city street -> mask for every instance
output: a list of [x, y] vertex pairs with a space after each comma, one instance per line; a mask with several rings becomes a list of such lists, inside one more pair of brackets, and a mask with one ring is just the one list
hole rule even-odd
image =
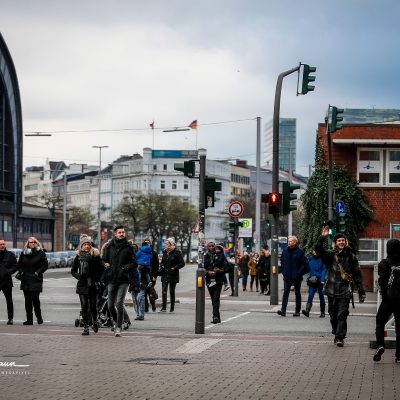
[[23, 298], [18, 287], [14, 287], [15, 309], [15, 325], [5, 326], [5, 307], [3, 299], [0, 306], [1, 324], [0, 378], [2, 382], [1, 399], [84, 399], [88, 398], [137, 399], [293, 399], [354, 399], [396, 399], [400, 392], [400, 384], [397, 378], [399, 365], [394, 363], [394, 350], [387, 350], [381, 363], [373, 363], [369, 340], [374, 338], [374, 294], [364, 306], [357, 304], [349, 318], [349, 331], [345, 347], [340, 349], [333, 345], [328, 318], [320, 319], [318, 304], [310, 318], [292, 318], [293, 301], [289, 303], [288, 315], [285, 319], [276, 314], [277, 306], [269, 306], [269, 298], [254, 292], [240, 292], [238, 299], [224, 293], [221, 306], [222, 324], [210, 325], [210, 301], [206, 297], [206, 331], [204, 335], [194, 335], [195, 305], [194, 277], [197, 266], [188, 264], [182, 271], [181, 282], [177, 287], [178, 302], [175, 313], [147, 313], [144, 321], [134, 321], [132, 307], [127, 308], [134, 325], [119, 338], [115, 338], [110, 330], [105, 328], [87, 337], [80, 336], [81, 328], [75, 328], [73, 323], [79, 312], [78, 298], [75, 292], [75, 283], [67, 270], [47, 270], [42, 297], [44, 325], [22, 326], [24, 317]]

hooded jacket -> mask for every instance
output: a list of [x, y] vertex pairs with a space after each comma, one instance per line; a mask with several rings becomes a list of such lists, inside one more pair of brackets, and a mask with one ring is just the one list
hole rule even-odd
[[388, 284], [389, 279], [391, 272], [391, 266], [400, 266], [400, 241], [396, 239], [390, 239], [387, 243], [387, 258], [381, 260], [378, 266], [378, 283], [382, 297], [382, 301], [388, 300], [387, 294]]
[[0, 253], [0, 289], [7, 287], [13, 287], [12, 274], [18, 270], [18, 264], [14, 253], [6, 249]]
[[[224, 275], [227, 270], [227, 261], [225, 256], [223, 247], [219, 245], [216, 245], [216, 248], [219, 248], [220, 252], [212, 252], [208, 251], [204, 257], [204, 269], [207, 271], [214, 271], [214, 269], [218, 269], [220, 271], [216, 271], [215, 278], [216, 283], [221, 283], [222, 285], [224, 279]], [[212, 277], [208, 274], [206, 274], [206, 282], [209, 283]]]
[[21, 254], [18, 261], [18, 270], [19, 268], [21, 282], [20, 289], [26, 291], [37, 291], [41, 292], [43, 288], [43, 274], [48, 268], [48, 261], [45, 253], [39, 246], [32, 249], [25, 248]]

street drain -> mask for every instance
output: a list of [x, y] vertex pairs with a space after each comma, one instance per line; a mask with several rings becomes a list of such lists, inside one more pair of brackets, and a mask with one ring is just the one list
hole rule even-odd
[[131, 359], [126, 362], [131, 362], [140, 364], [161, 365], [184, 365], [189, 361], [188, 359], [172, 358], [134, 358], [136, 359]]

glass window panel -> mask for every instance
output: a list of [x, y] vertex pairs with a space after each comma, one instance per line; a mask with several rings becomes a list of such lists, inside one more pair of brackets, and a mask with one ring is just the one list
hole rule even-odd
[[379, 173], [360, 173], [359, 176], [359, 182], [370, 183], [379, 183]]
[[389, 175], [389, 183], [400, 183], [400, 173], [392, 173], [390, 174]]
[[367, 150], [369, 151], [363, 150], [365, 151], [360, 151], [359, 155], [359, 159], [362, 161], [379, 161], [380, 159], [380, 153], [379, 151]]

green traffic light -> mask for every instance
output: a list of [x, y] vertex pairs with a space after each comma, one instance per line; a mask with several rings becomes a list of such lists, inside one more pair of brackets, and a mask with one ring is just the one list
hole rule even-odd
[[284, 215], [288, 215], [292, 211], [293, 211], [297, 210], [297, 206], [295, 204], [291, 204], [291, 200], [296, 200], [298, 197], [296, 193], [293, 193], [295, 190], [300, 189], [300, 185], [291, 183], [292, 182], [284, 181], [286, 182], [282, 182], [282, 214]]
[[302, 83], [301, 94], [306, 94], [310, 91], [314, 91], [315, 87], [314, 85], [310, 85], [309, 83], [315, 81], [316, 77], [309, 74], [317, 72], [316, 71], [316, 67], [312, 67], [304, 63], [303, 68], [303, 74]]
[[340, 115], [344, 113], [344, 109], [341, 109], [334, 106], [332, 106], [331, 117], [331, 123], [329, 131], [332, 132], [342, 129], [342, 124], [339, 123], [343, 121], [343, 117]]

